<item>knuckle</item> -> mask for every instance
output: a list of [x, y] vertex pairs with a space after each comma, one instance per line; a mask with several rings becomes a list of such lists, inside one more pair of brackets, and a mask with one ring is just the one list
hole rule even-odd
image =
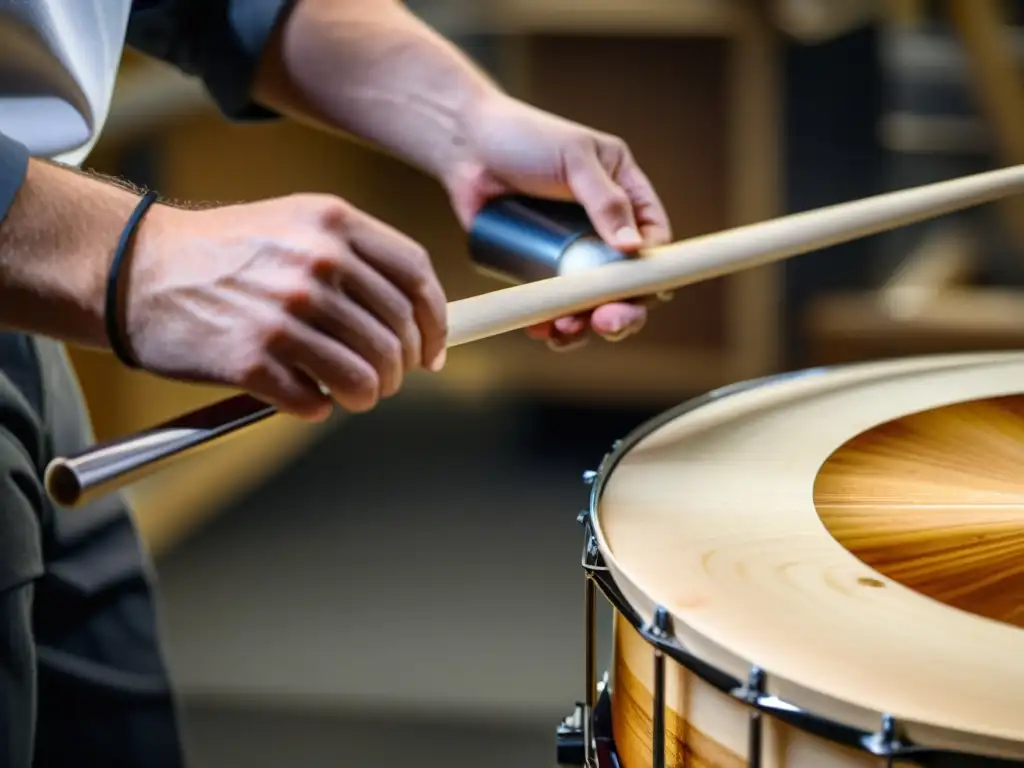
[[404, 339], [417, 332], [414, 307], [410, 301], [402, 301], [395, 309], [395, 313], [399, 325], [399, 329]]
[[308, 260], [308, 274], [315, 279], [327, 279], [332, 276], [344, 274], [348, 266], [348, 261], [345, 251], [338, 249], [321, 248], [312, 251]]
[[407, 258], [411, 265], [420, 272], [428, 272], [431, 268], [431, 263], [428, 251], [424, 246], [417, 244], [413, 244], [409, 247]]
[[416, 299], [421, 301], [433, 296], [439, 286], [439, 282], [431, 261], [425, 250], [421, 251], [413, 260], [414, 271], [412, 277], [411, 286], [412, 294]]
[[610, 154], [621, 157], [627, 157], [630, 153], [627, 142], [622, 138], [616, 135], [607, 135], [602, 138], [603, 149]]
[[411, 287], [411, 294], [418, 302], [426, 301], [430, 296], [432, 292], [431, 288], [432, 280], [429, 274], [420, 273], [414, 276]]
[[588, 155], [593, 155], [599, 148], [602, 139], [602, 135], [587, 129], [577, 130], [568, 143], [568, 148], [581, 156]]
[[314, 305], [314, 285], [308, 280], [301, 279], [295, 281], [290, 285], [285, 286], [280, 289], [280, 298], [282, 309], [290, 315], [302, 317], [308, 315]]
[[617, 215], [630, 209], [630, 201], [625, 192], [617, 188], [607, 192], [598, 204], [598, 208], [600, 213], [608, 216]]
[[379, 400], [380, 380], [376, 372], [367, 366], [356, 369], [351, 372], [346, 390], [347, 409], [356, 412], [363, 412], [372, 409]]
[[603, 162], [613, 165], [617, 165], [630, 156], [630, 150], [628, 144], [624, 139], [617, 135], [605, 133], [598, 133], [593, 136], [594, 149]]
[[258, 343], [256, 347], [261, 357], [263, 353], [278, 349], [286, 342], [290, 334], [290, 327], [286, 317], [274, 315], [264, 320], [258, 334]]
[[329, 231], [337, 231], [344, 232], [354, 221], [356, 214], [356, 210], [351, 204], [340, 198], [324, 194], [316, 199], [316, 204], [320, 226]]
[[260, 389], [266, 381], [269, 369], [268, 358], [262, 350], [255, 349], [243, 356], [238, 362], [237, 366], [236, 381], [237, 385], [246, 390]]
[[397, 337], [389, 334], [381, 340], [379, 347], [379, 352], [383, 365], [387, 369], [395, 369], [400, 368], [403, 364], [403, 346]]
[[400, 335], [403, 342], [402, 347], [404, 352], [411, 357], [416, 357], [421, 353], [423, 344], [422, 335], [418, 326], [414, 318], [410, 317], [402, 322], [400, 329]]

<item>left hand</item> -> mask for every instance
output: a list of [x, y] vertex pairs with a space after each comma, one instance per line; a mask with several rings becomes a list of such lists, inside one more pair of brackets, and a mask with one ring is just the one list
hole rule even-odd
[[[602, 240], [626, 254], [670, 242], [671, 230], [664, 208], [653, 188], [623, 140], [548, 113], [503, 94], [490, 97], [470, 117], [463, 159], [444, 180], [458, 218], [467, 228], [485, 203], [497, 196], [515, 193], [550, 199], [575, 201], [583, 206]], [[619, 340], [639, 331], [646, 321], [647, 309], [642, 303], [614, 302], [582, 315], [566, 317], [528, 329], [529, 335], [556, 349], [573, 348], [586, 341], [588, 328], [609, 340]]]

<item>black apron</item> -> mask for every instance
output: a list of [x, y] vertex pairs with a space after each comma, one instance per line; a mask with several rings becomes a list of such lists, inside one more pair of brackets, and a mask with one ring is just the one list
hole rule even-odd
[[13, 333], [0, 333], [0, 621], [6, 631], [0, 634], [0, 762], [6, 768], [77, 768], [96, 765], [111, 768], [179, 768], [184, 764], [175, 703], [163, 654], [153, 572], [123, 497], [116, 493], [74, 510], [62, 510], [49, 504], [42, 487], [43, 469], [54, 455], [77, 451], [93, 441], [81, 392], [63, 346], [50, 340]]

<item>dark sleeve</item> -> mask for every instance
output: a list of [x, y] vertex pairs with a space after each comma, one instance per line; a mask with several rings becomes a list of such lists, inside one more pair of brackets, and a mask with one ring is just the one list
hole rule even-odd
[[0, 223], [4, 220], [26, 178], [29, 157], [29, 153], [26, 147], [0, 133]]
[[135, 0], [131, 11], [126, 42], [128, 46], [171, 65], [191, 76], [199, 78], [223, 114], [233, 120], [256, 120], [276, 117], [275, 113], [254, 103], [251, 97], [252, 86], [260, 57], [273, 31], [296, 0]]

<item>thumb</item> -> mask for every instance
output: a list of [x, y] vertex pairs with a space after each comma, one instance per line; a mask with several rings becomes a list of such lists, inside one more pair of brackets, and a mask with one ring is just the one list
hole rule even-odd
[[568, 184], [576, 199], [584, 208], [601, 238], [611, 246], [626, 252], [636, 251], [644, 242], [638, 227], [631, 199], [623, 188], [614, 181], [596, 156], [592, 156], [569, 173]]

